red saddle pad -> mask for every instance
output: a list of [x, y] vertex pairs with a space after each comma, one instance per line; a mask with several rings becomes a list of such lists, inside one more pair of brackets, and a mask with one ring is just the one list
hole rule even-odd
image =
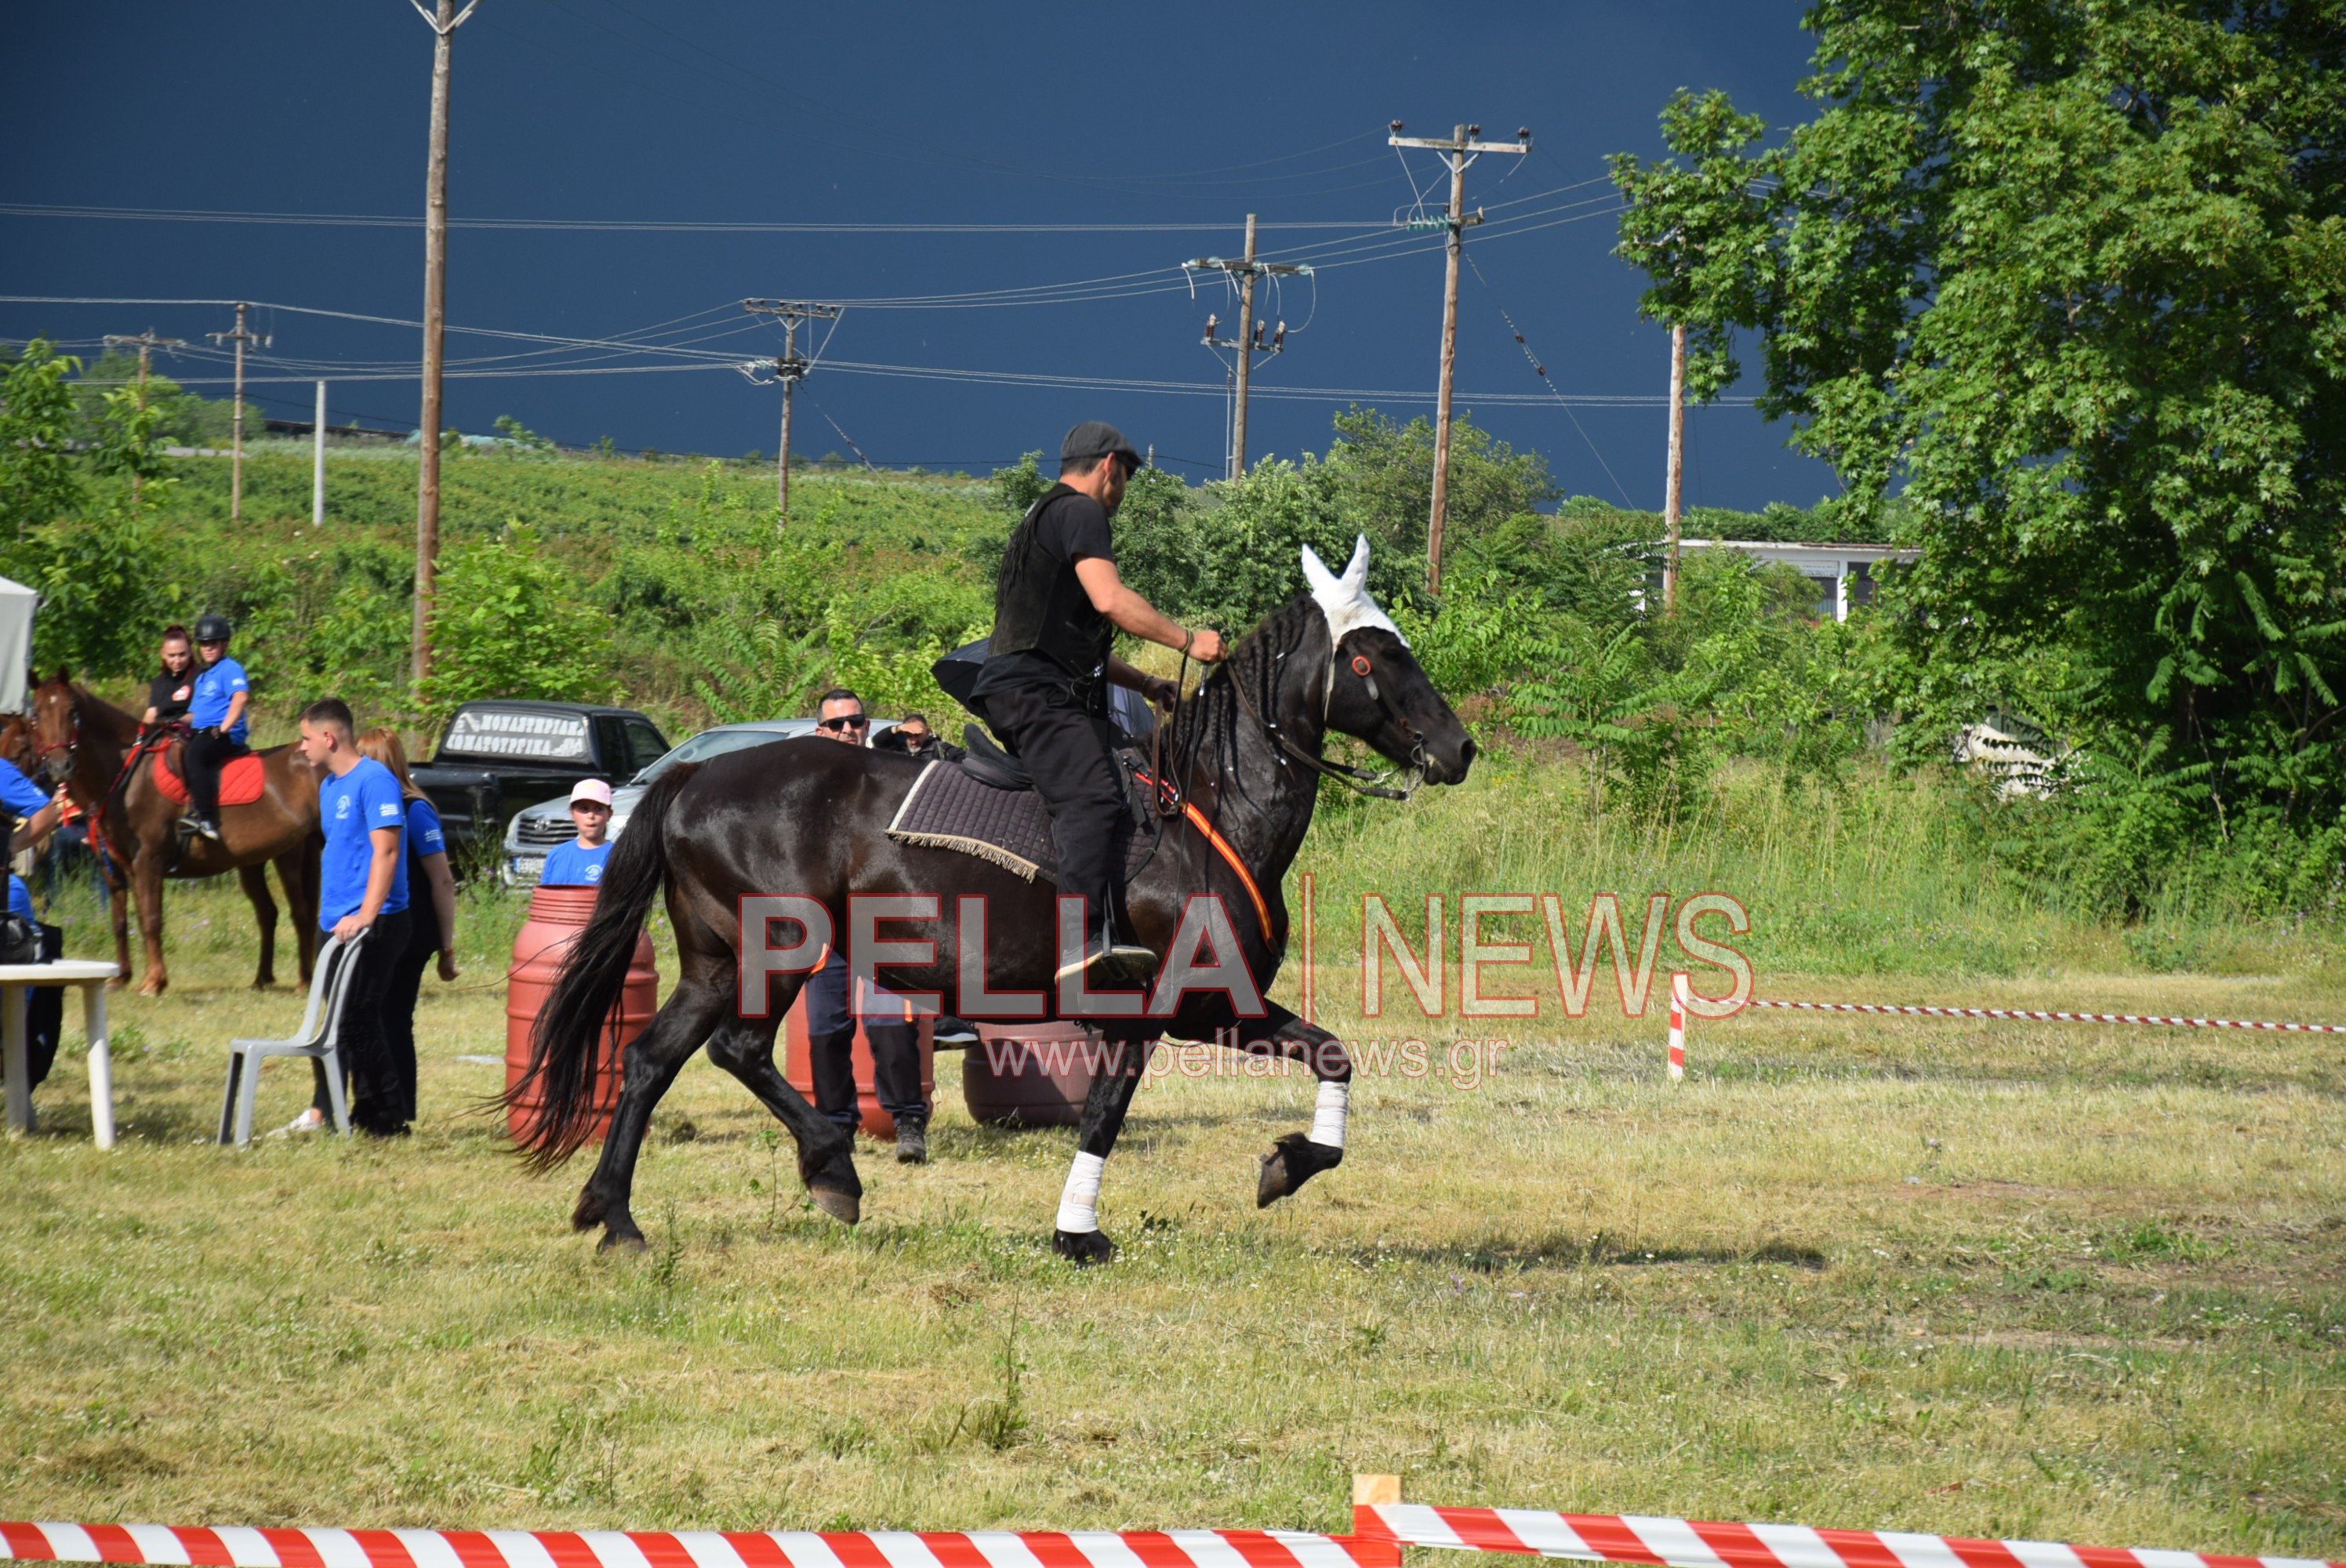
[[[247, 754], [230, 762], [223, 771], [219, 802], [224, 807], [251, 803], [260, 799], [265, 788], [264, 762], [258, 754]], [[170, 764], [179, 750], [175, 746], [168, 752], [156, 755], [153, 776], [158, 789], [171, 800], [183, 806], [189, 799], [184, 782]]]

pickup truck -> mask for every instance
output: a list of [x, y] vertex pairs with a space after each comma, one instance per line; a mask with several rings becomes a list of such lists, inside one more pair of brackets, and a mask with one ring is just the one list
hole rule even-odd
[[569, 703], [503, 699], [467, 703], [455, 711], [431, 762], [411, 769], [412, 778], [440, 813], [453, 848], [475, 842], [497, 843], [511, 816], [542, 801], [566, 797], [578, 780], [592, 778], [623, 783], [669, 749], [668, 742], [648, 718], [631, 709]]

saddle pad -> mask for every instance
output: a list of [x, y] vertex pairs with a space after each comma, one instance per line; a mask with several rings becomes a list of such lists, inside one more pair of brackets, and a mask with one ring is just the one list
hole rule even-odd
[[[265, 767], [260, 755], [248, 754], [232, 759], [223, 770], [219, 801], [223, 807], [252, 803], [260, 799], [265, 789]], [[189, 799], [184, 780], [171, 769], [169, 757], [178, 753], [175, 747], [169, 754], [157, 753], [154, 764], [154, 779], [160, 791], [174, 803], [186, 806]]]
[[[1056, 855], [1049, 816], [1040, 796], [1033, 790], [1006, 790], [983, 784], [953, 763], [933, 762], [922, 770], [886, 830], [888, 836], [903, 843], [955, 850], [990, 861], [1028, 881], [1056, 880]], [[1124, 841], [1124, 880], [1128, 883], [1146, 866], [1159, 836], [1155, 822], [1135, 830], [1129, 815], [1118, 830]], [[1128, 766], [1124, 770], [1129, 797], [1131, 783]]]

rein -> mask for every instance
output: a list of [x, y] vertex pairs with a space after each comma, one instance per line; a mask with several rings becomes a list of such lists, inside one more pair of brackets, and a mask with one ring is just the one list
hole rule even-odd
[[[1248, 717], [1269, 735], [1283, 755], [1365, 797], [1401, 801], [1408, 799], [1413, 790], [1392, 789], [1378, 780], [1394, 776], [1390, 773], [1382, 776], [1311, 755], [1288, 738], [1279, 725], [1262, 718], [1233, 670], [1230, 678], [1231, 690]], [[1335, 653], [1332, 637], [1330, 657], [1332, 664]], [[1421, 771], [1413, 760], [1412, 774]], [[1422, 737], [1415, 750], [1423, 752]]]

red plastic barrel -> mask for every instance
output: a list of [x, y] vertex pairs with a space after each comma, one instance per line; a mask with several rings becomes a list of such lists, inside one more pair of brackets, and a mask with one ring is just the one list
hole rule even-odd
[[1028, 1127], [1079, 1125], [1083, 1106], [1096, 1071], [1097, 1051], [1092, 1033], [1080, 1025], [1063, 1022], [1015, 1026], [980, 1022], [975, 1026], [982, 1039], [964, 1054], [964, 1098], [973, 1118], [982, 1124]]
[[[540, 886], [533, 891], [527, 918], [516, 936], [508, 973], [506, 1079], [509, 1092], [527, 1073], [534, 1023], [555, 985], [572, 946], [593, 915], [598, 889], [586, 886]], [[658, 978], [654, 952], [648, 935], [640, 932], [616, 1014], [619, 1026], [615, 1033], [607, 1031], [595, 1067], [594, 1101], [597, 1115], [589, 1137], [598, 1142], [607, 1134], [620, 1087], [620, 1052], [649, 1023], [658, 1008]], [[512, 1105], [508, 1132], [518, 1140], [534, 1125], [541, 1103], [534, 1095]]]
[[[874, 1139], [893, 1139], [895, 1133], [894, 1122], [878, 1105], [871, 1048], [862, 1021], [859, 1018], [852, 1049], [852, 1068], [862, 1130]], [[803, 993], [794, 1001], [786, 1017], [785, 1078], [811, 1105], [814, 1095], [808, 1033], [805, 1021], [805, 1000]], [[918, 1038], [923, 1101], [934, 1106], [934, 1075], [933, 1018], [919, 1019]]]

